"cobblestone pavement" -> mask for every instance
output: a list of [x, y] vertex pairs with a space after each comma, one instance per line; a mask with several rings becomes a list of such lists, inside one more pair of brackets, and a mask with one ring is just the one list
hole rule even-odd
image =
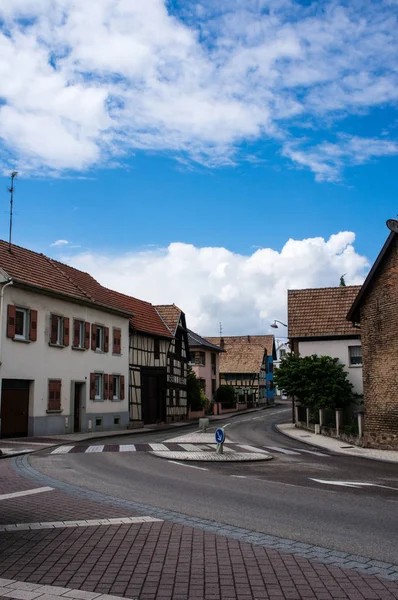
[[[0, 497], [0, 512], [3, 522], [11, 523], [40, 521], [38, 515], [46, 515], [46, 520], [65, 520], [73, 512], [75, 519], [133, 516], [133, 506], [140, 513], [166, 520], [157, 522], [137, 522], [6, 532], [0, 532], [0, 577], [13, 583], [0, 583], [0, 597], [23, 600], [53, 600], [61, 595], [59, 588], [68, 588], [62, 595], [73, 598], [69, 590], [78, 589], [93, 594], [80, 594], [78, 600], [94, 600], [99, 594], [109, 594], [142, 600], [340, 600], [398, 600], [398, 581], [394, 581], [393, 566], [361, 557], [354, 564], [353, 557], [329, 550], [312, 546], [244, 530], [234, 527], [153, 508], [151, 514], [144, 512], [152, 507], [83, 490], [41, 475], [30, 467], [26, 456], [13, 460], [14, 464], [26, 478], [14, 473], [3, 460], [0, 464], [0, 482], [7, 493], [46, 485], [59, 488], [49, 492], [13, 499], [14, 507]], [[44, 594], [36, 588], [7, 590], [15, 581], [50, 587]], [[300, 547], [302, 553], [314, 554], [314, 558], [300, 556]], [[379, 570], [379, 576], [375, 575], [372, 569]], [[352, 568], [346, 568], [351, 559]]]

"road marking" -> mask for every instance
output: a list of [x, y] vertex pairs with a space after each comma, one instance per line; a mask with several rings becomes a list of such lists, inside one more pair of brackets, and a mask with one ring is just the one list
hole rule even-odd
[[0, 495], [0, 500], [5, 500], [13, 498], [22, 497], [26, 496], [45, 492], [51, 491], [55, 488], [47, 487], [42, 487], [38, 488], [33, 489], [16, 492]]
[[286, 448], [275, 447], [265, 446], [266, 448], [270, 450], [274, 450], [274, 451], [289, 455], [299, 455], [300, 453], [296, 451], [286, 449]]
[[143, 517], [127, 517], [103, 519], [82, 520], [70, 521], [39, 522], [35, 523], [25, 523], [4, 525], [0, 525], [0, 532], [12, 532], [24, 530], [34, 530], [60, 528], [81, 527], [103, 526], [128, 524], [152, 522], [161, 522], [164, 520], [151, 517], [141, 516]]
[[65, 454], [71, 451], [74, 446], [70, 446], [64, 445], [66, 446], [60, 446], [51, 452], [51, 454]]
[[319, 479], [309, 478], [309, 479], [318, 483], [329, 485], [340, 486], [355, 488], [359, 489], [363, 487], [376, 487], [398, 491], [398, 488], [372, 483], [364, 482], [358, 482], [350, 481], [352, 482], [343, 481], [323, 480]]
[[267, 453], [267, 451], [259, 448], [248, 445], [243, 445], [239, 444], [239, 448], [241, 448], [247, 450], [251, 452], [258, 453]]
[[136, 446], [133, 444], [126, 444], [122, 445], [119, 445], [119, 451], [121, 452], [125, 452], [136, 451]]
[[227, 427], [231, 425], [231, 423], [227, 423], [221, 427], [223, 427], [223, 428]]
[[148, 445], [155, 451], [161, 451], [168, 450], [168, 447], [161, 443], [149, 443]]
[[299, 448], [301, 449], [294, 449], [300, 452], [302, 452], [313, 455], [320, 456], [328, 456], [330, 455], [316, 451], [307, 450], [303, 449]]
[[[197, 452], [198, 448], [198, 446], [193, 444], [187, 443], [179, 443], [178, 445], [180, 446], [185, 450], [189, 452]], [[165, 449], [166, 450], [168, 450], [167, 446]]]
[[247, 476], [235, 475], [231, 475], [231, 477], [238, 478], [243, 478], [241, 479], [246, 478], [247, 478]]
[[168, 460], [169, 463], [172, 463], [181, 466], [183, 466], [200, 470], [207, 471], [208, 471], [208, 469], [200, 467], [193, 465], [191, 465], [184, 463], [171, 460]]
[[91, 445], [93, 446], [89, 446], [86, 450], [85, 453], [95, 453], [102, 452], [104, 448], [104, 445]]

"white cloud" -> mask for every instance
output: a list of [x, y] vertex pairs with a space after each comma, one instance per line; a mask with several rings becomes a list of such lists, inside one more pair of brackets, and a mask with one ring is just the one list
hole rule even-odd
[[[192, 160], [212, 166], [233, 164], [242, 157], [238, 147], [243, 142], [272, 138], [292, 145], [292, 128], [302, 120], [311, 125], [312, 134], [322, 135], [325, 117], [330, 125], [337, 114], [336, 127], [342, 127], [342, 116], [370, 110], [374, 106], [396, 105], [398, 98], [398, 36], [397, 7], [388, 2], [313, 3], [309, 5], [287, 0], [270, 3], [256, 0], [227, 0], [219, 5], [209, 1], [181, 3], [179, 19], [165, 0], [97, 0], [93, 2], [71, 2], [67, 0], [0, 0], [0, 118], [0, 136], [11, 163], [20, 169], [56, 173], [65, 169], [82, 170], [103, 164], [138, 149], [172, 152], [180, 160]], [[329, 162], [327, 156], [314, 157], [312, 151], [305, 148], [283, 153], [297, 164], [312, 169], [320, 179], [336, 180], [346, 164], [360, 164], [372, 157], [390, 154], [386, 146], [380, 146], [379, 151], [356, 162], [343, 154], [338, 161]]]
[[53, 247], [59, 247], [69, 245], [70, 243], [68, 240], [60, 239], [58, 240], [57, 240], [50, 245]]
[[91, 274], [104, 285], [131, 295], [156, 303], [176, 303], [186, 312], [189, 327], [202, 334], [217, 335], [220, 320], [226, 335], [268, 332], [271, 321], [276, 318], [286, 323], [286, 303], [287, 289], [338, 285], [341, 275], [345, 273], [347, 285], [361, 283], [368, 264], [367, 259], [356, 252], [353, 245], [356, 236], [351, 232], [340, 232], [326, 240], [320, 237], [301, 240], [288, 240], [280, 252], [267, 248], [259, 249], [249, 256], [234, 253], [222, 247], [208, 247], [198, 248], [192, 245], [177, 242], [164, 249], [138, 251], [118, 256], [105, 256], [90, 252], [62, 257], [64, 261]]

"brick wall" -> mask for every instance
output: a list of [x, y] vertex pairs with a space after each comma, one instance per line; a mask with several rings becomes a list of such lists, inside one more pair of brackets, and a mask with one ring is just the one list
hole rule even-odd
[[361, 306], [361, 327], [362, 343], [364, 396], [366, 413], [365, 418], [365, 429], [364, 446], [386, 449], [398, 449], [398, 235], [396, 235], [371, 283]]

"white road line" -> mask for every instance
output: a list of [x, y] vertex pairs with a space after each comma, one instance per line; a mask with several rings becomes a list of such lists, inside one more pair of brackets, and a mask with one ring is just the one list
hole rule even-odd
[[313, 455], [320, 456], [328, 456], [327, 454], [316, 451], [307, 450], [303, 449], [299, 448], [301, 449], [294, 449], [300, 452], [302, 452]]
[[233, 423], [226, 423], [226, 424], [222, 426], [224, 428], [229, 426]]
[[285, 448], [276, 447], [265, 446], [267, 449], [271, 450], [285, 454], [290, 455], [298, 455], [301, 453], [291, 450], [289, 450]]
[[231, 475], [231, 477], [238, 478], [243, 478], [241, 479], [246, 478], [247, 478], [247, 476], [235, 475]]
[[178, 464], [176, 465], [188, 467], [200, 470], [207, 471], [208, 471], [208, 469], [201, 467], [196, 466], [187, 464], [182, 462], [172, 461], [174, 460], [168, 460], [169, 463]]
[[168, 448], [165, 444], [159, 443], [149, 443], [149, 446], [155, 451], [167, 451], [168, 449]]
[[248, 445], [243, 445], [239, 444], [239, 448], [241, 448], [247, 450], [251, 452], [258, 453], [268, 453], [266, 450], [255, 447]]
[[104, 445], [91, 445], [93, 446], [89, 446], [86, 450], [85, 453], [95, 453], [102, 452], [104, 448]]
[[133, 444], [126, 444], [122, 445], [119, 445], [119, 451], [121, 452], [125, 452], [136, 451], [136, 446]]
[[[181, 443], [179, 443], [179, 447], [180, 446], [185, 450], [191, 452], [189, 451], [197, 452], [198, 450], [198, 446], [193, 444], [185, 443], [187, 444]], [[162, 448], [167, 450], [169, 449], [167, 448]]]
[[309, 479], [318, 483], [337, 486], [341, 486], [353, 488], [372, 487], [376, 487], [398, 491], [398, 488], [377, 484], [376, 483], [360, 482], [350, 481], [352, 482], [344, 481], [323, 480], [319, 479], [309, 478]]
[[0, 500], [5, 500], [13, 498], [22, 497], [35, 494], [51, 491], [54, 489], [50, 487], [41, 487], [39, 488], [35, 488], [33, 489], [16, 492], [0, 495]]
[[163, 520], [151, 517], [141, 516], [143, 517], [127, 517], [103, 519], [80, 520], [72, 521], [65, 521], [43, 522], [0, 525], [0, 532], [12, 532], [24, 530], [34, 530], [60, 528], [82, 527], [103, 526], [128, 524], [152, 522], [162, 522]]
[[74, 447], [75, 446], [70, 446], [64, 445], [66, 446], [60, 446], [52, 451], [51, 454], [65, 454], [71, 451]]

